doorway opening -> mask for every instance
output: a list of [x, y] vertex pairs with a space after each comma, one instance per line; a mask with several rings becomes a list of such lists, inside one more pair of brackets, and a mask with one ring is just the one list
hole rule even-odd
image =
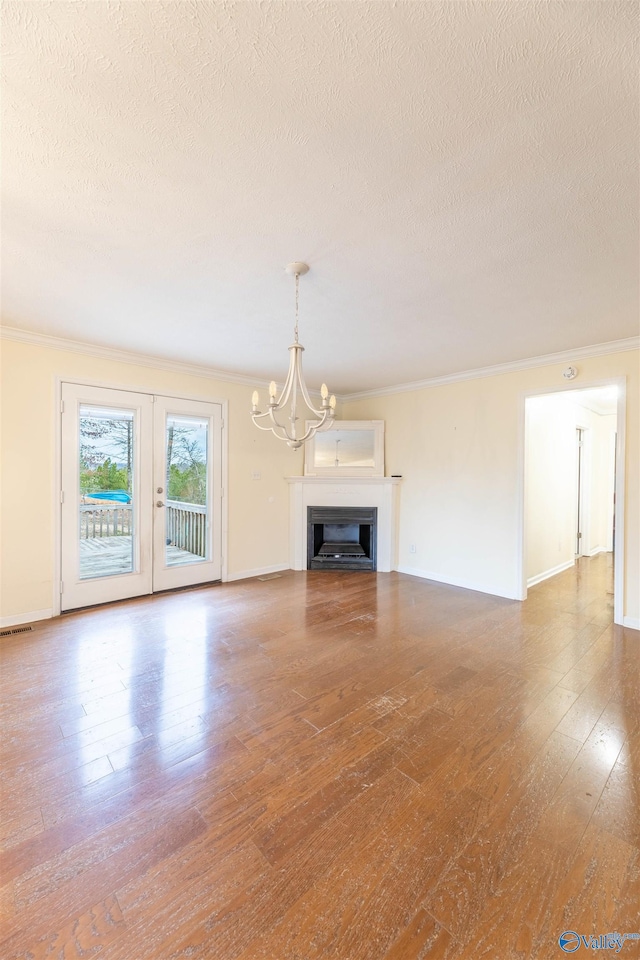
[[623, 574], [620, 541], [616, 544], [615, 530], [620, 531], [620, 496], [622, 467], [620, 427], [623, 422], [619, 409], [624, 400], [624, 383], [615, 382], [586, 388], [578, 388], [529, 396], [525, 400], [523, 548], [523, 580], [522, 597], [526, 598], [528, 588], [568, 569], [582, 558], [590, 558], [602, 553], [610, 555], [613, 565], [614, 618], [616, 623], [623, 623]]

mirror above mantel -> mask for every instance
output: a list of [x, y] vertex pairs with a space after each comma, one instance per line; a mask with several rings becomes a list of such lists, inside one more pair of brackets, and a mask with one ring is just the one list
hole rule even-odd
[[335, 420], [329, 429], [319, 431], [305, 444], [305, 461], [304, 472], [306, 476], [378, 477], [384, 476], [384, 420], [367, 420], [361, 421]]

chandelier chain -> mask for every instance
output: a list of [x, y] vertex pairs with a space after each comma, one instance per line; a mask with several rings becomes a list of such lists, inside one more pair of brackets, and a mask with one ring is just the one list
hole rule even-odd
[[295, 273], [295, 315], [294, 338], [294, 342], [298, 344], [298, 326], [299, 304], [299, 273]]

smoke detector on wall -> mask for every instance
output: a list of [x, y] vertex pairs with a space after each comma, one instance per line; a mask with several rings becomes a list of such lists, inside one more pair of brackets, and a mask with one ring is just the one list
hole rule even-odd
[[563, 371], [562, 375], [564, 379], [568, 380], [572, 380], [576, 378], [578, 374], [577, 368], [573, 366], [569, 366]]

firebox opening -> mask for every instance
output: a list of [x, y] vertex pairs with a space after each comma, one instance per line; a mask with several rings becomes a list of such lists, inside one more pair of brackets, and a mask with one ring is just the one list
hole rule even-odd
[[325, 507], [308, 507], [308, 546], [307, 569], [319, 569], [375, 570], [377, 508]]

